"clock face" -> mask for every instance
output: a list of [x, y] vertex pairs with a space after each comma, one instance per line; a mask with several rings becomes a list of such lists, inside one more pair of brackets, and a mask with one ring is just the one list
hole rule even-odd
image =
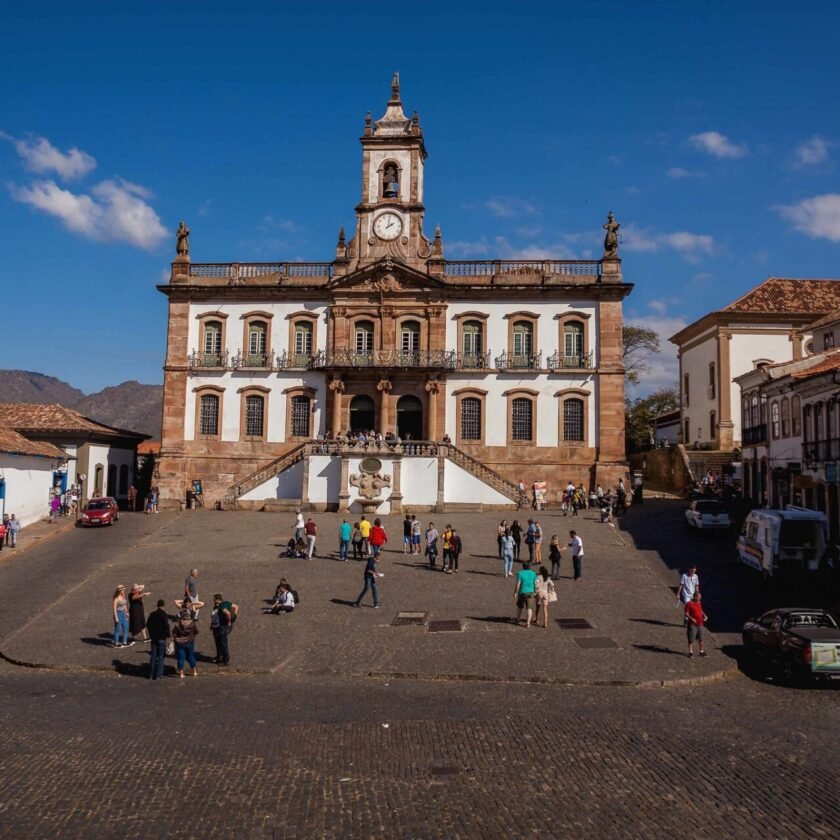
[[374, 222], [374, 231], [379, 238], [387, 241], [395, 239], [402, 233], [402, 220], [397, 214], [386, 212], [379, 215]]

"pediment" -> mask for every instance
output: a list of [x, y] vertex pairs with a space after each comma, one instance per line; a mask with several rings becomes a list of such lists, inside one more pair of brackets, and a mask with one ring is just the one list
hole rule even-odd
[[443, 288], [444, 284], [436, 278], [417, 270], [394, 258], [386, 257], [344, 276], [335, 278], [328, 284], [328, 288], [341, 291], [370, 293], [375, 292], [389, 293], [431, 291]]

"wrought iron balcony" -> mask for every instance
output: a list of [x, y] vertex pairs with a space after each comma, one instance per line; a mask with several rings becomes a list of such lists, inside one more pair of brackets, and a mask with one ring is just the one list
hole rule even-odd
[[549, 370], [570, 369], [582, 369], [589, 370], [593, 369], [593, 351], [588, 352], [590, 353], [568, 356], [556, 353], [549, 357], [547, 362], [547, 366]]
[[312, 358], [312, 367], [318, 369], [329, 368], [419, 368], [454, 369], [456, 365], [455, 351], [437, 350], [422, 350], [407, 352], [394, 349], [386, 349], [360, 353], [352, 349], [319, 350]]
[[311, 369], [313, 366], [313, 354], [309, 353], [296, 353], [284, 351], [276, 356], [276, 366], [278, 370], [295, 369]]
[[477, 369], [482, 370], [489, 369], [491, 365], [490, 359], [491, 353], [489, 351], [482, 353], [454, 353], [455, 369]]
[[767, 441], [767, 424], [762, 424], [748, 428], [742, 430], [742, 444], [747, 445], [754, 445], [759, 443], [763, 443]]
[[803, 444], [803, 458], [807, 464], [820, 464], [840, 460], [840, 438], [832, 438], [825, 440], [808, 442]]
[[200, 353], [194, 350], [188, 358], [188, 368], [225, 369], [229, 367], [229, 355], [227, 351], [220, 353]]
[[542, 360], [542, 352], [527, 354], [512, 354], [504, 352], [495, 359], [495, 367], [501, 370], [544, 370]]
[[273, 365], [273, 358], [271, 353], [247, 354], [239, 352], [231, 359], [231, 367], [234, 369], [248, 368], [263, 369], [271, 369]]

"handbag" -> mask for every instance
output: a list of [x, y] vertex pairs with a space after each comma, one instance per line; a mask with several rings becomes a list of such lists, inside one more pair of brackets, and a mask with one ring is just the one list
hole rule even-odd
[[174, 655], [175, 651], [175, 644], [173, 640], [170, 640], [166, 646], [166, 654], [170, 656]]
[[555, 587], [551, 585], [548, 590], [548, 602], [551, 603], [555, 602], [558, 600]]

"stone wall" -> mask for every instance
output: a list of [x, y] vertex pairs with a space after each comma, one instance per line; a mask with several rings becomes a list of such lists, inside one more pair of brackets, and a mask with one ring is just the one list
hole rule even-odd
[[686, 492], [691, 483], [691, 478], [684, 455], [679, 446], [670, 446], [641, 453], [637, 453], [630, 456], [631, 470], [636, 471], [643, 470], [645, 488], [678, 494], [682, 494]]

